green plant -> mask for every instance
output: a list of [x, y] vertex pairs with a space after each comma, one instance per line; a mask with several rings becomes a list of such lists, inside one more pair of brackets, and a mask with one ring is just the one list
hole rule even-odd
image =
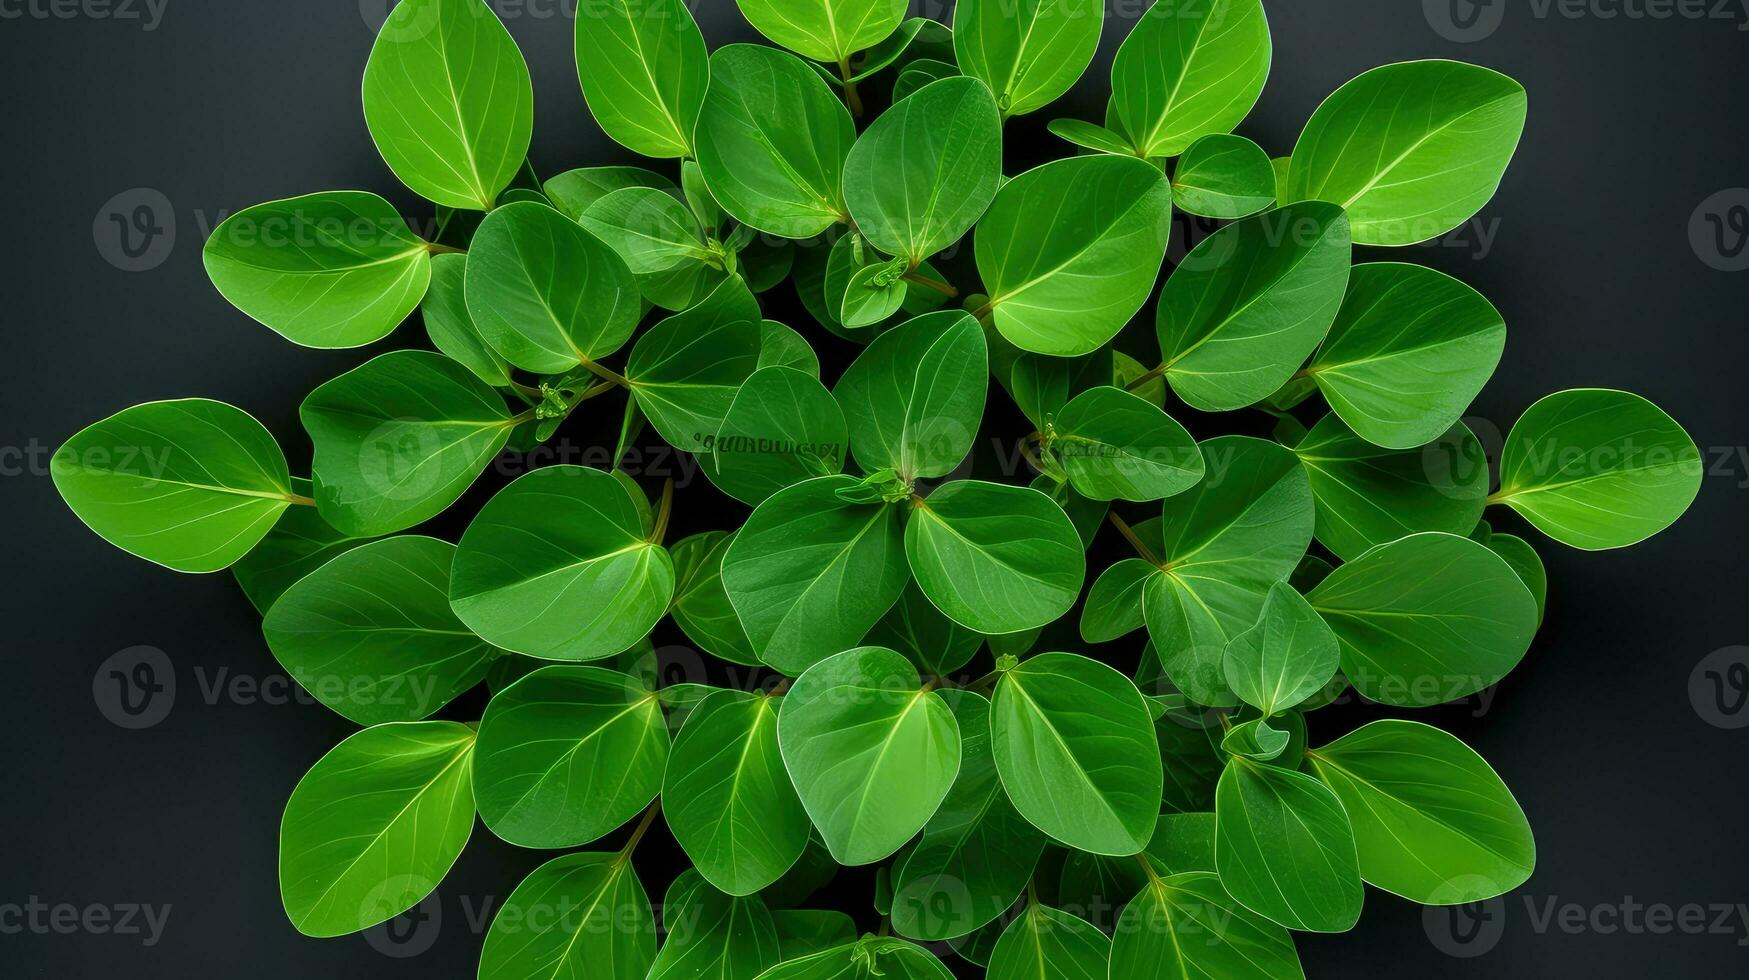
[[[364, 728], [321, 759], [293, 791], [281, 828], [281, 889], [292, 924], [312, 937], [354, 933], [409, 909], [444, 878], [480, 817], [497, 837], [528, 848], [582, 848], [541, 865], [510, 896], [484, 939], [481, 977], [943, 977], [948, 968], [917, 942], [946, 940], [993, 977], [1299, 977], [1291, 931], [1342, 932], [1359, 918], [1366, 883], [1419, 903], [1456, 904], [1504, 894], [1532, 874], [1535, 847], [1525, 815], [1490, 767], [1457, 739], [1420, 723], [1383, 719], [1311, 749], [1304, 715], [1352, 690], [1380, 705], [1413, 709], [1467, 697], [1498, 681], [1524, 657], [1543, 614], [1547, 581], [1535, 550], [1482, 518], [1504, 506], [1556, 541], [1587, 551], [1632, 545], [1675, 522], [1699, 490], [1700, 454], [1677, 423], [1637, 395], [1597, 389], [1561, 392], [1532, 405], [1509, 433], [1494, 493], [1481, 443], [1459, 420], [1501, 359], [1506, 325], [1486, 298], [1438, 271], [1389, 261], [1354, 265], [1354, 246], [1401, 246], [1445, 234], [1492, 198], [1525, 124], [1525, 92], [1501, 74], [1449, 61], [1396, 64], [1361, 75], [1328, 98], [1284, 159], [1233, 133], [1262, 92], [1272, 50], [1260, 0], [1158, 1], [1117, 52], [1106, 125], [1059, 119], [1050, 129], [1091, 151], [1003, 178], [1003, 125], [1063, 95], [1089, 64], [1103, 27], [1098, 0], [960, 0], [953, 27], [904, 16], [903, 0], [739, 0], [747, 19], [786, 50], [735, 44], [711, 54], [681, 0], [597, 0], [577, 20], [578, 70], [589, 106], [610, 138], [678, 168], [588, 167], [539, 182], [527, 160], [534, 94], [511, 36], [480, 0], [403, 0], [385, 23], [364, 75], [366, 123], [395, 176], [438, 207], [441, 232], [426, 242], [378, 195], [331, 191], [245, 209], [214, 230], [204, 255], [213, 283], [235, 306], [301, 346], [349, 349], [385, 339], [417, 308], [436, 349], [386, 352], [312, 391], [299, 413], [315, 449], [310, 479], [294, 478], [274, 438], [243, 410], [201, 398], [138, 405], [81, 431], [53, 457], [53, 480], [78, 517], [119, 548], [182, 572], [234, 570], [280, 663], [320, 701]], [[550, 465], [499, 489], [454, 543], [404, 532], [448, 510], [502, 452], [539, 446], [585, 403], [624, 393], [615, 462], [646, 425], [751, 513], [741, 525], [667, 542], [675, 486], [652, 493], [624, 470]], [[654, 680], [648, 638], [666, 617], [712, 657], [760, 670], [756, 691]], [[986, 402], [991, 376], [1032, 427], [1017, 452], [1037, 474], [1027, 487], [968, 477], [979, 436], [1018, 436]], [[797, 909], [838, 865], [877, 865], [881, 933], [861, 938], [846, 911]], [[663, 896], [664, 942], [632, 858], [659, 814], [691, 865]], [[1153, 353], [1128, 326], [1158, 285], [1174, 207], [1226, 223], [1187, 254], [1160, 289]], [[766, 318], [760, 298], [790, 278], [816, 324], [803, 333]], [[1276, 438], [1190, 435], [1236, 410], [1261, 410]], [[1085, 586], [1088, 547], [1107, 523], [1134, 549]], [[482, 682], [493, 692], [477, 723], [429, 718]], [[1072, 914], [1095, 894], [1121, 899], [1115, 922]], [[862, 346], [829, 389], [816, 348], [831, 364]], [[1034, 648], [1118, 644], [1093, 657]], [[971, 234], [970, 268], [947, 253]], [[598, 843], [636, 821], [618, 850]], [[1317, 395], [1331, 411], [1303, 426]]]

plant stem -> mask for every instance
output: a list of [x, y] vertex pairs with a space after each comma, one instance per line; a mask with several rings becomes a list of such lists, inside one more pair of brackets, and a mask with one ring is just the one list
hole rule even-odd
[[288, 493], [284, 498], [293, 505], [315, 507], [317, 503], [313, 498], [295, 493]]
[[856, 83], [851, 81], [851, 73], [848, 57], [839, 59], [838, 65], [840, 76], [843, 81], [848, 106], [853, 116], [859, 118], [863, 116], [864, 108]]
[[577, 399], [579, 403], [613, 390], [618, 386], [612, 382], [604, 381], [596, 384], [585, 390]]
[[951, 299], [960, 296], [959, 290], [948, 283], [940, 282], [914, 272], [908, 272], [902, 277], [905, 282], [925, 287], [940, 293]]
[[580, 357], [580, 365], [591, 373], [604, 380], [628, 389], [632, 387], [631, 382], [624, 376], [596, 363], [585, 357]]
[[665, 535], [671, 514], [674, 485], [673, 478], [667, 478], [664, 482], [663, 490], [651, 539], [652, 543], [661, 544]]
[[1162, 363], [1132, 381], [1125, 386], [1126, 391], [1135, 391], [1152, 381], [1162, 376], [1167, 371], [1167, 365]]
[[1485, 499], [1485, 506], [1498, 505], [1506, 504], [1512, 495], [1508, 494], [1503, 491], [1499, 491], [1489, 495]]
[[660, 811], [660, 800], [650, 805], [620, 852], [620, 858], [622, 862], [628, 859], [638, 845]]
[[1125, 521], [1114, 512], [1108, 512], [1108, 519], [1129, 542], [1141, 557], [1157, 567], [1165, 568], [1161, 561]]
[[466, 254], [467, 249], [444, 245], [434, 242], [429, 242], [425, 244], [427, 249], [431, 254]]
[[766, 693], [766, 697], [770, 698], [774, 698], [785, 694], [792, 684], [790, 678], [784, 677]]
[[1160, 880], [1158, 872], [1154, 869], [1145, 852], [1138, 852], [1134, 856], [1145, 872], [1147, 879], [1151, 882], [1157, 882]]

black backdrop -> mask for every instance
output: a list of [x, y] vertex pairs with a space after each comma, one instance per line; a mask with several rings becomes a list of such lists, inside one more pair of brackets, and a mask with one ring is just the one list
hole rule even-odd
[[[471, 977], [488, 913], [544, 855], [504, 846], [482, 828], [436, 898], [394, 930], [323, 942], [298, 937], [279, 909], [275, 865], [278, 816], [296, 778], [352, 726], [289, 690], [260, 637], [257, 617], [226, 575], [181, 577], [127, 557], [90, 535], [58, 501], [46, 471], [52, 449], [82, 425], [135, 402], [199, 394], [234, 402], [266, 421], [299, 469], [309, 450], [294, 411], [306, 392], [369, 354], [298, 350], [228, 307], [204, 279], [199, 243], [222, 216], [250, 203], [326, 188], [371, 188], [418, 212], [373, 151], [360, 113], [359, 74], [388, 0], [0, 0], [0, 72], [4, 73], [6, 383], [0, 425], [0, 497], [7, 533], [4, 802], [0, 815], [0, 973], [38, 977]], [[1627, 552], [1582, 555], [1536, 539], [1553, 582], [1548, 622], [1524, 665], [1495, 692], [1418, 716], [1459, 733], [1494, 763], [1522, 801], [1541, 844], [1537, 875], [1518, 893], [1454, 917], [1373, 892], [1355, 932], [1299, 942], [1310, 976], [1743, 976], [1749, 956], [1749, 875], [1739, 811], [1749, 708], [1708, 686], [1749, 658], [1741, 592], [1746, 494], [1743, 304], [1749, 256], [1734, 228], [1749, 216], [1743, 121], [1749, 114], [1749, 11], [1732, 2], [1373, 0], [1270, 2], [1276, 65], [1262, 102], [1241, 131], [1280, 155], [1322, 97], [1363, 69], [1399, 59], [1455, 56], [1511, 73], [1530, 90], [1530, 129], [1499, 196], [1478, 218], [1436, 244], [1385, 255], [1430, 264], [1476, 285], [1509, 320], [1508, 357], [1469, 420], [1490, 446], [1536, 396], [1568, 386], [1614, 386], [1646, 394], [1684, 422], [1708, 456], [1699, 502], [1674, 530]], [[635, 161], [596, 130], [576, 89], [568, 2], [498, 0], [536, 76], [535, 163], [544, 176], [578, 165]], [[1075, 94], [1009, 127], [1010, 171], [1065, 150], [1042, 126], [1053, 115], [1099, 118], [1110, 56], [1143, 0], [1116, 0], [1100, 58]], [[676, 534], [739, 522], [744, 512], [698, 480], [679, 495]], [[143, 660], [156, 666], [159, 686], [143, 720], [120, 713], [108, 672]], [[712, 45], [753, 38], [729, 0], [700, 0], [699, 18]], [[108, 215], [143, 205], [159, 233], [123, 242]], [[581, 454], [614, 420], [570, 422], [561, 445]], [[1315, 725], [1314, 739], [1337, 734], [1376, 711], [1349, 706]], [[513, 459], [458, 506], [465, 515], [521, 465]], [[866, 907], [869, 879], [847, 875], [834, 901]], [[640, 466], [649, 485], [686, 470], [650, 457]], [[1201, 437], [1232, 429], [1232, 422], [1194, 416], [1184, 420]], [[641, 857], [656, 893], [673, 870]], [[377, 349], [424, 344], [416, 325]], [[806, 320], [780, 300], [771, 309], [807, 330]], [[673, 671], [694, 670], [685, 652], [669, 651]], [[670, 848], [658, 833], [639, 854]]]

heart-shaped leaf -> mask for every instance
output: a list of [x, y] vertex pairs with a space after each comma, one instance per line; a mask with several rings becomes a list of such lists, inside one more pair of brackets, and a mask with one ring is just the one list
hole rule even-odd
[[1192, 872], [1153, 879], [1121, 913], [1111, 951], [1110, 977], [1140, 980], [1194, 980], [1217, 977], [1229, 980], [1303, 980], [1304, 975], [1289, 931], [1240, 905], [1227, 893], [1216, 874]]
[[777, 491], [808, 479], [840, 473], [849, 448], [845, 418], [832, 394], [813, 376], [784, 366], [758, 370], [739, 388], [719, 430], [708, 442], [710, 451], [705, 470], [715, 484], [740, 501], [756, 506]]
[[906, 0], [736, 0], [744, 16], [761, 34], [780, 45], [812, 59], [835, 65], [846, 62], [853, 53], [874, 47], [899, 28], [908, 7]]
[[1247, 115], [1261, 93], [1270, 68], [1272, 49], [1266, 16], [1260, 0], [1159, 0], [1140, 17], [1113, 61], [1111, 114], [1129, 138], [1133, 153], [1146, 159], [1176, 156], [1205, 134], [1230, 132]]
[[859, 231], [880, 251], [905, 259], [911, 268], [963, 238], [991, 204], [1001, 180], [1001, 117], [989, 88], [974, 78], [958, 77], [935, 82], [894, 105], [861, 134], [843, 168], [845, 198]]
[[770, 234], [799, 239], [814, 236], [848, 217], [841, 188], [845, 160], [858, 136], [852, 118], [831, 88], [800, 60], [783, 52], [751, 45], [727, 45], [711, 55], [711, 82], [696, 134], [699, 165], [715, 199], [736, 220]]
[[1553, 539], [1582, 550], [1603, 550], [1633, 545], [1663, 530], [1681, 516], [1697, 496], [1703, 469], [1698, 449], [1682, 427], [1651, 402], [1630, 393], [1606, 389], [1577, 389], [1549, 395], [1527, 409], [1508, 436], [1501, 462], [1501, 489], [1489, 501], [1506, 504]]
[[645, 980], [657, 953], [655, 922], [645, 890], [624, 854], [574, 853], [554, 858], [532, 871], [509, 895], [486, 933], [478, 975], [481, 980], [525, 980], [529, 977], [589, 977], [593, 980]]
[[1339, 668], [1339, 645], [1333, 632], [1296, 589], [1284, 581], [1271, 586], [1257, 626], [1233, 638], [1225, 650], [1224, 669], [1228, 684], [1241, 700], [1258, 708], [1266, 718], [1302, 703], [1329, 682]]
[[1048, 446], [1059, 455], [1072, 485], [1084, 496], [1098, 500], [1151, 501], [1175, 495], [1199, 483], [1204, 475], [1204, 461], [1195, 441], [1184, 428], [1154, 405], [1116, 387], [1100, 386], [1077, 395], [1057, 415], [1048, 436]]
[[591, 112], [608, 136], [640, 155], [659, 158], [694, 156], [692, 139], [710, 78], [706, 44], [687, 4], [680, 0], [608, 0], [604, 3], [592, 2], [583, 15], [576, 17], [575, 46], [578, 75]]
[[1179, 209], [1191, 214], [1212, 218], [1237, 219], [1253, 214], [1276, 203], [1275, 173], [1267, 153], [1251, 140], [1233, 134], [1215, 133], [1200, 138], [1185, 150], [1174, 173], [1172, 185], [1174, 202]]
[[966, 0], [954, 7], [954, 51], [964, 73], [983, 82], [993, 93], [1005, 117], [1029, 113], [1047, 105], [1066, 93], [1083, 73], [1096, 53], [1103, 27], [1104, 7], [1100, 0], [1038, 0], [1020, 5], [997, 0]]
[[525, 161], [532, 131], [533, 93], [529, 70], [516, 44], [489, 5], [478, 0], [403, 0], [390, 12], [372, 48], [364, 74], [363, 103], [367, 127], [385, 161], [406, 186], [436, 204], [489, 212]]
[[321, 702], [360, 725], [420, 720], [480, 682], [500, 652], [467, 630], [450, 609], [447, 593], [455, 546], [429, 537], [405, 536], [364, 544], [333, 559], [290, 587], [266, 615], [263, 628], [270, 649], [295, 680]]
[[483, 821], [496, 835], [518, 846], [544, 848], [571, 847], [591, 843], [637, 816], [661, 791], [670, 749], [668, 728], [656, 694], [630, 675], [599, 667], [556, 665], [538, 669], [493, 697], [480, 722], [473, 781], [475, 798]]
[[638, 501], [618, 479], [603, 471], [577, 466], [553, 466], [535, 470], [515, 480], [487, 502], [462, 536], [452, 572], [450, 598], [457, 615], [483, 638], [505, 649], [546, 659], [593, 660], [618, 654], [644, 637], [667, 610], [674, 587], [673, 562], [665, 549], [649, 540]]
[[1167, 378], [1174, 391], [1191, 406], [1206, 411], [1229, 411], [1260, 402], [1281, 387], [1323, 340], [1342, 303], [1352, 257], [1346, 218], [1339, 208], [1320, 202], [1305, 202], [1272, 210], [1232, 224], [1206, 239], [1180, 263], [1161, 293], [1156, 326]]
[[922, 592], [954, 621], [983, 634], [1005, 634], [1040, 627], [1065, 614], [1079, 596], [1085, 573], [1085, 558], [1077, 532], [1062, 509], [1045, 495], [1030, 489], [976, 481], [957, 481], [943, 486], [915, 504], [905, 532], [905, 553]]
[[1342, 306], [1324, 342], [1305, 371], [1324, 394], [1333, 409], [1360, 436], [1385, 448], [1412, 449], [1436, 440], [1459, 419], [1492, 374], [1504, 348], [1506, 329], [1498, 310], [1475, 290], [1433, 269], [1401, 263], [1367, 263], [1354, 267]]
[[777, 881], [804, 854], [811, 826], [783, 763], [777, 739], [778, 706], [772, 698], [732, 691], [718, 691], [693, 708], [676, 737], [662, 790], [665, 817], [673, 835], [708, 882], [731, 895], [749, 895]]
[[990, 980], [1106, 980], [1112, 941], [1094, 925], [1070, 913], [1034, 903], [1007, 926], [991, 953], [987, 975]]
[[799, 674], [835, 650], [857, 643], [895, 602], [911, 576], [904, 560], [904, 518], [899, 508], [883, 503], [856, 503], [839, 496], [858, 487], [860, 481], [846, 475], [809, 480], [774, 494], [756, 508], [723, 557], [723, 581], [729, 597], [762, 661], [790, 675]]
[[992, 704], [991, 738], [996, 766], [1012, 803], [1029, 822], [1065, 845], [1098, 854], [1125, 856], [1142, 851], [1155, 830], [1162, 790], [1162, 764], [1152, 719], [1139, 691], [1126, 677], [1100, 662], [1069, 653], [1045, 653], [1007, 670], [998, 684]]
[[705, 450], [721, 426], [739, 388], [757, 369], [761, 346], [762, 320], [758, 303], [741, 280], [727, 280], [698, 305], [659, 322], [639, 338], [628, 359], [625, 373], [640, 408], [669, 445], [690, 453]]
[[961, 736], [951, 711], [938, 693], [922, 690], [915, 668], [896, 651], [866, 646], [826, 658], [804, 672], [785, 697], [779, 712], [778, 740], [795, 789], [835, 859], [843, 865], [869, 864], [891, 855], [922, 829], [951, 789], [961, 764]]
[[694, 980], [698, 978], [719, 978], [723, 980], [751, 980], [783, 959], [776, 925], [765, 902], [757, 895], [734, 897], [717, 890], [695, 870], [687, 870], [671, 886], [662, 907], [666, 936], [648, 975], [648, 980]]
[[1528, 822], [1512, 794], [1487, 762], [1457, 738], [1430, 726], [1402, 720], [1376, 721], [1308, 754], [1314, 774], [1334, 791], [1353, 821], [1362, 877], [1374, 886], [1428, 905], [1452, 905], [1489, 900], [1516, 888], [1530, 877], [1535, 864], [1535, 844]]
[[[1139, 160], [1099, 156], [1056, 160], [1006, 181], [979, 225], [975, 241], [976, 262], [989, 298], [988, 307], [1001, 334], [1021, 349], [1056, 356], [1087, 354], [1108, 342], [1145, 303], [1161, 267], [1170, 230], [1170, 187], [1159, 168]], [[1043, 223], [1040, 215], [1065, 215], [1063, 220]]]
[[1325, 200], [1347, 209], [1355, 243], [1374, 245], [1406, 245], [1439, 237], [1475, 215], [1494, 195], [1526, 124], [1527, 97], [1520, 83], [1491, 70], [1454, 61], [1426, 60], [1383, 66], [1359, 75], [1332, 94], [1311, 117], [1294, 148], [1283, 200]]
[[1216, 796], [1217, 832], [1215, 844], [1219, 880], [1228, 893], [1252, 911], [1292, 930], [1319, 932], [1344, 932], [1353, 927], [1359, 916], [1364, 896], [1356, 853], [1355, 836], [1341, 802], [1325, 785], [1301, 772], [1235, 757], [1221, 777]]
[[509, 387], [511, 382], [509, 365], [497, 351], [487, 343], [473, 322], [465, 302], [466, 255], [458, 254], [433, 255], [430, 287], [420, 307], [428, 336], [439, 351], [466, 367], [487, 384], [494, 387]]
[[1377, 702], [1404, 707], [1430, 706], [1465, 697], [1498, 682], [1523, 658], [1537, 626], [1537, 606], [1528, 589], [1506, 562], [1484, 546], [1469, 539], [1445, 533], [1421, 533], [1378, 547], [1333, 571], [1307, 598], [1340, 639], [1343, 673], [1360, 693]]
[[970, 451], [983, 413], [988, 386], [987, 350], [982, 332], [973, 318], [960, 311], [944, 311], [915, 318], [873, 340], [841, 377], [833, 392], [846, 415], [852, 449], [858, 464], [869, 473], [890, 468], [907, 480], [942, 477], [956, 469]]
[[239, 309], [292, 342], [315, 348], [351, 348], [375, 342], [390, 334], [419, 304], [434, 276], [429, 245], [411, 232], [392, 204], [377, 195], [359, 191], [333, 191], [251, 206], [224, 220], [210, 235], [201, 254], [207, 274], [220, 293]]
[[321, 758], [299, 782], [288, 801], [280, 827], [279, 881], [286, 912], [299, 932], [319, 939], [349, 934], [383, 922], [416, 905], [435, 888], [459, 856], [474, 827], [474, 802], [469, 780], [475, 733], [468, 727], [454, 722], [431, 721], [380, 725], [356, 733]]
[[405, 529], [439, 514], [463, 494], [504, 447], [516, 422], [506, 409], [504, 399], [459, 363], [425, 350], [386, 353], [316, 388], [305, 400], [298, 413], [314, 447], [315, 496], [324, 521], [353, 536], [373, 536]]
[[641, 315], [637, 283], [623, 261], [613, 250], [554, 209], [532, 202], [517, 202], [496, 209], [482, 223], [469, 250], [465, 302], [479, 333], [512, 365], [534, 373], [559, 374], [615, 352], [629, 339]]

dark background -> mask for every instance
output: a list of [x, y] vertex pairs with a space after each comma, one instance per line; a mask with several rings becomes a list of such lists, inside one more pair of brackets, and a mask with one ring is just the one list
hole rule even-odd
[[[8, 677], [0, 692], [6, 734], [0, 848], [0, 973], [37, 977], [472, 977], [488, 911], [545, 855], [510, 848], [482, 829], [419, 920], [331, 942], [300, 938], [284, 919], [276, 890], [276, 825], [291, 786], [351, 725], [290, 691], [260, 637], [258, 618], [227, 575], [179, 576], [126, 556], [90, 534], [59, 501], [46, 473], [51, 451], [81, 426], [136, 402], [201, 394], [241, 405], [269, 425], [301, 473], [309, 450], [294, 413], [304, 393], [370, 354], [296, 349], [229, 307], [205, 281], [199, 247], [212, 225], [246, 204], [328, 188], [371, 188], [420, 213], [376, 155], [362, 121], [358, 80], [387, 0], [169, 0], [158, 18], [140, 1], [0, 0], [0, 61], [7, 226], [3, 246], [6, 376], [0, 425], [0, 514], [4, 514]], [[1748, 205], [1745, 120], [1749, 115], [1749, 13], [1711, 1], [1632, 18], [1609, 0], [1582, 9], [1503, 0], [1472, 9], [1467, 0], [1270, 1], [1276, 65], [1261, 103], [1241, 130], [1280, 156], [1323, 96], [1369, 66], [1421, 57], [1457, 57], [1508, 72], [1530, 90], [1530, 127], [1498, 198], [1476, 219], [1435, 245], [1359, 256], [1426, 262], [1474, 284], [1502, 309], [1510, 326], [1507, 357], [1469, 419], [1492, 449], [1525, 406], [1549, 391], [1578, 386], [1623, 387], [1649, 396], [1687, 426], [1709, 461], [1700, 499], [1682, 523], [1642, 546], [1606, 554], [1575, 553], [1528, 532], [1550, 567], [1549, 620], [1523, 666], [1488, 697], [1418, 715], [1460, 734], [1495, 764], [1525, 807], [1541, 844], [1537, 874], [1522, 890], [1459, 919], [1369, 890], [1366, 914], [1352, 934], [1299, 939], [1309, 976], [1742, 976], [1749, 970], [1749, 870], [1742, 815], [1749, 708], [1710, 697], [1707, 676], [1749, 659], [1743, 593], [1746, 517], [1745, 275], [1734, 234], [1715, 244], [1704, 216]], [[497, 3], [533, 68], [538, 106], [533, 160], [544, 177], [574, 166], [637, 161], [599, 134], [576, 87], [569, 11], [554, 0]], [[1042, 131], [1049, 117], [1100, 118], [1110, 57], [1127, 29], [1114, 18], [1095, 67], [1069, 99], [1009, 126], [1010, 170], [1067, 149]], [[139, 731], [120, 726], [107, 670], [142, 657], [145, 645], [175, 686], [151, 706], [163, 719]], [[140, 262], [127, 260], [107, 215], [146, 203], [165, 232]], [[702, 485], [680, 495], [677, 531], [732, 525], [745, 515]], [[702, 0], [699, 17], [712, 46], [753, 36], [729, 0]], [[116, 928], [129, 905], [170, 906], [158, 941]], [[666, 883], [659, 832], [639, 852], [654, 894]], [[618, 417], [574, 423], [561, 436], [579, 452]], [[1349, 707], [1313, 727], [1318, 741], [1378, 712]], [[866, 878], [850, 877], [833, 904], [867, 902]], [[780, 299], [770, 308], [814, 337], [820, 332]], [[1465, 41], [1448, 4], [1483, 18]], [[424, 344], [416, 325], [374, 350]], [[1231, 426], [1197, 416], [1184, 421], [1201, 437]], [[459, 505], [467, 515], [512, 467]], [[1135, 15], [1143, 0], [1112, 0], [1113, 15]], [[654, 488], [672, 462], [643, 468]], [[81, 925], [40, 909], [77, 909]]]

